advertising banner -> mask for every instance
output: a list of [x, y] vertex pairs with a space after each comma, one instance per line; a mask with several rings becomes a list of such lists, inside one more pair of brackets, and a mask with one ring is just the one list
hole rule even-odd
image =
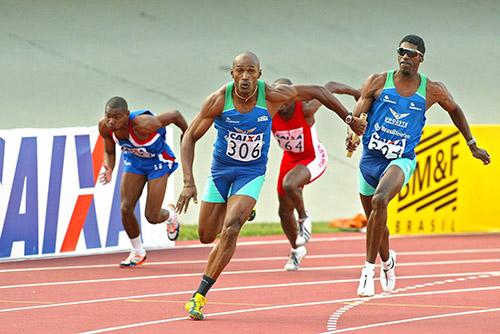
[[[103, 142], [96, 127], [79, 127], [56, 129], [22, 129], [0, 130], [0, 260], [68, 254], [78, 255], [130, 249], [130, 243], [121, 223], [120, 204], [120, 184], [123, 167], [120, 148], [116, 146], [116, 161], [112, 182], [103, 186], [97, 180], [103, 158]], [[167, 239], [165, 224], [153, 225], [148, 223], [144, 217], [145, 198], [147, 193], [146, 188], [136, 208], [136, 216], [141, 227], [144, 246], [148, 248], [171, 247], [175, 244]], [[169, 180], [164, 203], [171, 203], [174, 199], [173, 179], [174, 173]], [[172, 148], [173, 137], [172, 131], [167, 130], [167, 141]]]
[[398, 234], [422, 234], [464, 232], [500, 232], [500, 194], [498, 183], [500, 172], [498, 161], [500, 157], [500, 125], [482, 125], [472, 126], [472, 131], [480, 147], [486, 149], [492, 158], [492, 162], [486, 166], [479, 160], [474, 158], [459, 131], [453, 125], [428, 125], [424, 129], [421, 141], [416, 148], [417, 160], [417, 166], [414, 174], [408, 183], [396, 197], [390, 202], [388, 214], [388, 223], [391, 233]]

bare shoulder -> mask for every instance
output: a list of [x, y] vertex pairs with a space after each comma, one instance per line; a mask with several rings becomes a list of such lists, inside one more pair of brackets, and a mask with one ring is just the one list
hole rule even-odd
[[106, 137], [111, 137], [110, 133], [110, 129], [106, 126], [104, 117], [103, 119], [102, 117], [99, 121], [98, 125], [98, 129], [101, 136]]
[[208, 96], [205, 100], [202, 107], [201, 113], [203, 117], [214, 118], [221, 114], [223, 110], [225, 102], [226, 85], [224, 85], [218, 89]]
[[435, 97], [435, 98], [444, 96], [448, 94], [448, 91], [444, 83], [437, 81], [433, 81], [429, 79], [427, 81], [427, 85], [426, 90], [427, 94], [426, 95], [431, 97]]
[[376, 90], [381, 88], [384, 87], [387, 76], [387, 72], [382, 72], [384, 73], [374, 73], [369, 76], [365, 82], [363, 86], [369, 89], [373, 89]]

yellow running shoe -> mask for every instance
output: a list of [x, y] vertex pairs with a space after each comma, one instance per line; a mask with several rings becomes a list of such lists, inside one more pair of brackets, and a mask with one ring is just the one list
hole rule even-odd
[[188, 311], [189, 316], [194, 320], [203, 320], [204, 316], [202, 312], [202, 307], [206, 304], [207, 300], [205, 296], [201, 295], [200, 293], [196, 293], [185, 305], [185, 310]]

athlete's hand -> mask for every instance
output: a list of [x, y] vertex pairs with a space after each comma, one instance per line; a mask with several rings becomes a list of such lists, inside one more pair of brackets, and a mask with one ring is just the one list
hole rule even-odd
[[179, 196], [176, 206], [176, 212], [179, 213], [186, 213], [191, 199], [192, 198], [194, 203], [196, 204], [198, 203], [197, 198], [197, 190], [195, 185], [191, 185], [187, 186], [185, 185]]
[[367, 123], [365, 119], [358, 117], [354, 117], [353, 121], [349, 124], [349, 125], [353, 132], [357, 134], [359, 136], [363, 135], [366, 129]]
[[99, 182], [104, 185], [109, 184], [107, 183], [111, 182], [112, 176], [112, 169], [111, 169], [106, 165], [103, 162], [102, 167], [102, 171], [99, 175]]
[[346, 139], [346, 147], [347, 151], [352, 152], [356, 151], [356, 150], [359, 145], [361, 141], [361, 140], [358, 136], [354, 136], [354, 134], [353, 133], [349, 131], [348, 137]]
[[484, 165], [490, 164], [491, 160], [490, 156], [487, 151], [478, 147], [474, 144], [469, 147], [473, 156], [478, 159], [482, 161]]

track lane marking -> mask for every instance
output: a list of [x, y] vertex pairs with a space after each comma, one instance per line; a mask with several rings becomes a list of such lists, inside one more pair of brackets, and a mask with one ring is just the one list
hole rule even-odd
[[[412, 256], [427, 255], [462, 254], [491, 253], [500, 252], [500, 248], [482, 248], [478, 249], [435, 250], [427, 251], [402, 251], [398, 252], [398, 255]], [[0, 270], [0, 273], [22, 272], [37, 271], [64, 270], [85, 269], [108, 268], [119, 268], [118, 264], [114, 263], [112, 264], [91, 265], [69, 266], [43, 267], [26, 268], [6, 269]], [[192, 264], [203, 264], [207, 262], [206, 258], [198, 260], [186, 260], [174, 261], [152, 262], [146, 262], [140, 266], [146, 267], [148, 266], [167, 265]], [[348, 257], [363, 257], [367, 255], [364, 253], [347, 253], [343, 254], [334, 254], [312, 255], [307, 255], [307, 259], [347, 258]], [[231, 262], [246, 262], [277, 261], [284, 261], [288, 258], [285, 256], [280, 256], [276, 257], [265, 257], [243, 258], [233, 258]]]
[[[235, 314], [256, 312], [299, 307], [304, 307], [322, 305], [340, 303], [359, 300], [359, 298], [350, 298], [348, 299], [343, 299], [302, 303], [281, 305], [266, 307], [230, 311], [214, 313], [209, 313], [205, 314], [205, 317], [213, 317], [225, 315], [231, 315]], [[111, 327], [98, 329], [82, 332], [79, 334], [95, 334], [127, 329], [172, 322], [189, 319], [189, 317], [177, 317], [175, 318], [164, 319]], [[402, 294], [390, 295], [380, 295], [375, 299], [395, 298], [399, 297], [416, 296], [431, 294], [440, 294], [455, 293], [481, 291], [499, 290], [500, 286], [494, 286], [488, 287], [462, 289], [444, 290], [431, 292]], [[481, 313], [487, 311], [492, 311], [490, 310], [479, 310], [477, 311], [469, 311], [472, 312]], [[463, 314], [468, 312], [459, 312]], [[325, 332], [330, 334], [333, 332]], [[500, 309], [493, 309], [495, 310], [500, 310]]]
[[[97, 303], [103, 302], [120, 301], [130, 299], [157, 297], [179, 295], [187, 294], [192, 296], [193, 290], [186, 290], [184, 291], [177, 291], [161, 293], [115, 297], [67, 302], [45, 305], [30, 306], [4, 309], [0, 309], [0, 313], [31, 310], [36, 309], [59, 307]], [[211, 289], [211, 292], [217, 292], [232, 291], [256, 289], [277, 288], [283, 287], [306, 286], [326, 284], [334, 284], [359, 282], [358, 278], [353, 279], [334, 280], [316, 281], [312, 281], [288, 283], [242, 286], [222, 288], [215, 288]], [[450, 273], [446, 274], [423, 275], [405, 276], [399, 276], [398, 279], [413, 279], [443, 277], [457, 277], [486, 274], [500, 275], [500, 271], [489, 272]], [[341, 300], [341, 302], [352, 301], [358, 301], [360, 298], [350, 298]]]
[[[101, 283], [125, 281], [171, 278], [188, 277], [194, 277], [202, 275], [201, 271], [195, 273], [175, 274], [157, 275], [110, 278], [83, 280], [65, 281], [47, 282], [43, 282], [9, 285], [4, 285], [0, 286], [0, 290], [5, 289], [10, 289], [34, 287], [85, 284]], [[441, 261], [419, 262], [414, 262], [398, 263], [398, 267], [411, 266], [453, 265], [460, 264], [473, 264], [496, 263], [500, 263], [500, 259], [476, 259], [472, 260], [459, 260]], [[263, 269], [221, 272], [223, 273], [220, 275], [231, 275], [252, 274], [284, 272], [284, 268], [269, 269]], [[301, 266], [300, 271], [319, 271], [330, 270], [353, 269], [358, 269], [362, 267], [362, 265], [343, 265], [341, 266], [302, 267]]]
[[386, 292], [383, 292], [378, 295], [366, 298], [361, 298], [357, 301], [343, 306], [335, 311], [329, 318], [327, 322], [327, 330], [333, 333], [337, 333], [337, 324], [340, 318], [346, 313], [354, 308], [358, 306], [367, 304], [378, 296], [391, 295], [399, 295], [400, 293], [419, 288], [432, 287], [443, 284], [460, 282], [470, 280], [474, 280], [480, 278], [488, 278], [495, 277], [499, 275], [498, 273], [492, 273], [488, 274], [470, 275], [459, 279], [457, 278], [425, 283], [426, 284], [418, 284], [410, 286], [400, 288], [396, 289], [390, 293]]
[[499, 312], [500, 308], [492, 308], [494, 309], [479, 310], [451, 313], [430, 316], [420, 317], [411, 318], [393, 321], [377, 323], [363, 326], [353, 327], [331, 331], [324, 332], [321, 334], [332, 334], [348, 332], [353, 331], [370, 328], [398, 324], [406, 323], [425, 320], [442, 318], [449, 317], [461, 316], [475, 314], [494, 312]]

